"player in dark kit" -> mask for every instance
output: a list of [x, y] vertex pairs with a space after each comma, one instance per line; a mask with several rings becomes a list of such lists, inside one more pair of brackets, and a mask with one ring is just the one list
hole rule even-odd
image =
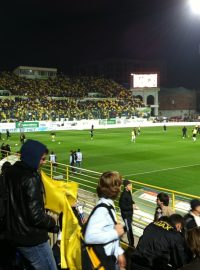
[[90, 132], [90, 136], [91, 140], [93, 140], [94, 132], [94, 125], [92, 125], [91, 128]]
[[184, 126], [182, 129], [182, 135], [183, 139], [187, 137], [187, 128]]
[[26, 134], [22, 133], [20, 135], [20, 140], [21, 144], [24, 144], [25, 140], [25, 135]]
[[7, 128], [6, 133], [6, 138], [8, 141], [10, 136], [11, 137], [9, 130]]

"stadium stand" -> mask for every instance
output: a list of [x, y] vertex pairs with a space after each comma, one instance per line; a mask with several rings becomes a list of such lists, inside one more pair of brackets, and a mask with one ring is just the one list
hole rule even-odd
[[142, 107], [145, 105], [139, 99], [134, 99], [130, 92], [123, 87], [111, 80], [100, 77], [81, 77], [71, 78], [61, 75], [53, 79], [47, 79], [43, 80], [39, 79], [28, 79], [19, 77], [14, 74], [7, 72], [0, 73], [0, 89], [7, 91], [12, 94], [8, 97], [0, 94], [0, 105], [1, 109], [0, 114], [0, 121], [14, 121], [43, 120], [72, 119], [88, 119], [111, 118], [123, 116], [130, 117], [137, 114], [136, 108]]

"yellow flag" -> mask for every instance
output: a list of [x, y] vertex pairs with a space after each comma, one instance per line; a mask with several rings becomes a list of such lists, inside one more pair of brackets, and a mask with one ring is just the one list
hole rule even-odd
[[54, 180], [49, 177], [42, 171], [41, 173], [44, 186], [45, 190], [45, 207], [59, 214], [59, 213], [63, 212], [62, 230], [61, 245], [61, 268], [70, 268], [70, 270], [81, 270], [81, 251], [80, 242], [81, 232], [81, 228], [76, 217], [73, 212], [71, 206], [74, 205], [77, 199], [78, 188], [78, 184], [74, 182], [70, 182], [68, 183], [61, 181]]
[[[61, 244], [61, 268], [68, 268], [71, 270], [80, 270], [82, 269], [81, 262], [81, 241], [80, 243], [81, 235], [81, 228], [76, 217], [75, 216], [71, 208], [67, 199], [66, 198], [65, 210], [64, 208], [65, 217], [65, 219], [63, 214], [63, 228], [62, 232], [64, 232], [64, 236], [62, 233]], [[66, 260], [66, 264], [64, 263]]]

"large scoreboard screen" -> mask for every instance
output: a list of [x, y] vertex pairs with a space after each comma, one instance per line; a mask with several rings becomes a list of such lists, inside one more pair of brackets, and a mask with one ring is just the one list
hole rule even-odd
[[138, 74], [131, 74], [133, 77], [133, 88], [137, 88], [150, 87], [157, 87], [158, 85], [158, 75], [157, 73], [151, 74], [142, 74], [136, 73]]

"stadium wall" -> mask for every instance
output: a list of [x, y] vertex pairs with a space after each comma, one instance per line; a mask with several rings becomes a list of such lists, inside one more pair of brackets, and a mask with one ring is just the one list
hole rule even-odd
[[196, 122], [179, 122], [153, 123], [153, 121], [148, 121], [147, 119], [141, 118], [130, 119], [122, 118], [115, 118], [111, 119], [87, 120], [62, 121], [28, 121], [24, 122], [6, 123], [0, 123], [0, 132], [5, 134], [7, 129], [8, 130], [15, 133], [26, 132], [48, 131], [71, 130], [89, 130], [93, 124], [95, 129], [119, 128], [131, 127], [129, 128], [138, 127], [153, 127], [166, 125], [167, 126], [191, 126], [200, 125], [200, 121]]
[[196, 114], [196, 110], [192, 110], [189, 109], [185, 110], [159, 110], [159, 114], [166, 117], [179, 117], [190, 116], [194, 114]]

